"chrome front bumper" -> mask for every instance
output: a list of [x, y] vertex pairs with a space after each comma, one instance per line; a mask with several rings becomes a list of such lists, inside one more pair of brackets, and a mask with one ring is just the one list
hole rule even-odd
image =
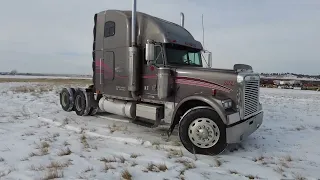
[[237, 143], [241, 141], [250, 135], [258, 129], [261, 125], [263, 121], [263, 116], [264, 112], [262, 110], [259, 114], [255, 115], [244, 121], [240, 121], [239, 123], [235, 123], [228, 126], [226, 130], [226, 133], [227, 143]]

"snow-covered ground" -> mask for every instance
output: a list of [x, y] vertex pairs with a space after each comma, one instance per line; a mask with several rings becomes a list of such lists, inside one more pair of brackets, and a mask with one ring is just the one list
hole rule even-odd
[[167, 127], [162, 126], [154, 129], [132, 123], [125, 119], [111, 115], [91, 117], [77, 117], [74, 112], [64, 112], [59, 105], [58, 91], [62, 87], [47, 84], [5, 83], [0, 83], [0, 179], [48, 179], [56, 177], [63, 179], [127, 179], [150, 179], [154, 180], [173, 179], [224, 179], [269, 179], [273, 180], [282, 179], [320, 179], [320, 92], [279, 89], [261, 89], [261, 99], [265, 112], [264, 122], [261, 128], [240, 144], [231, 146], [222, 154], [216, 157], [199, 155], [194, 155], [186, 151], [179, 141], [176, 131], [168, 140], [165, 133]]

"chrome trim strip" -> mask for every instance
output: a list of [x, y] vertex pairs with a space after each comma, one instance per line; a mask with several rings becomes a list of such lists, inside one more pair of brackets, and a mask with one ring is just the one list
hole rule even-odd
[[249, 119], [249, 118], [258, 114], [262, 112], [263, 112], [263, 110], [259, 110], [261, 111], [258, 111], [249, 115], [244, 117], [244, 119]]
[[102, 59], [100, 58], [99, 62], [100, 60], [100, 86], [102, 83]]

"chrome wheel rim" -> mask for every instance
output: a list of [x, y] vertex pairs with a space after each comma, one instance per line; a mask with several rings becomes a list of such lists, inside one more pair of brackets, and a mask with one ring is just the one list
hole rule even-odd
[[220, 137], [220, 131], [216, 123], [213, 121], [207, 118], [199, 118], [195, 120], [189, 125], [188, 132], [188, 134], [191, 141], [194, 145], [200, 148], [209, 148], [214, 146], [218, 141]]

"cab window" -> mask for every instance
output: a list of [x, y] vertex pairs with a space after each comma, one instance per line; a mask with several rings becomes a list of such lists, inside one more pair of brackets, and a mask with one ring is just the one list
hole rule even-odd
[[184, 61], [188, 62], [188, 64], [194, 64], [198, 65], [202, 64], [200, 62], [200, 56], [199, 58], [200, 54], [199, 53], [195, 53], [190, 52], [186, 53], [183, 57]]

